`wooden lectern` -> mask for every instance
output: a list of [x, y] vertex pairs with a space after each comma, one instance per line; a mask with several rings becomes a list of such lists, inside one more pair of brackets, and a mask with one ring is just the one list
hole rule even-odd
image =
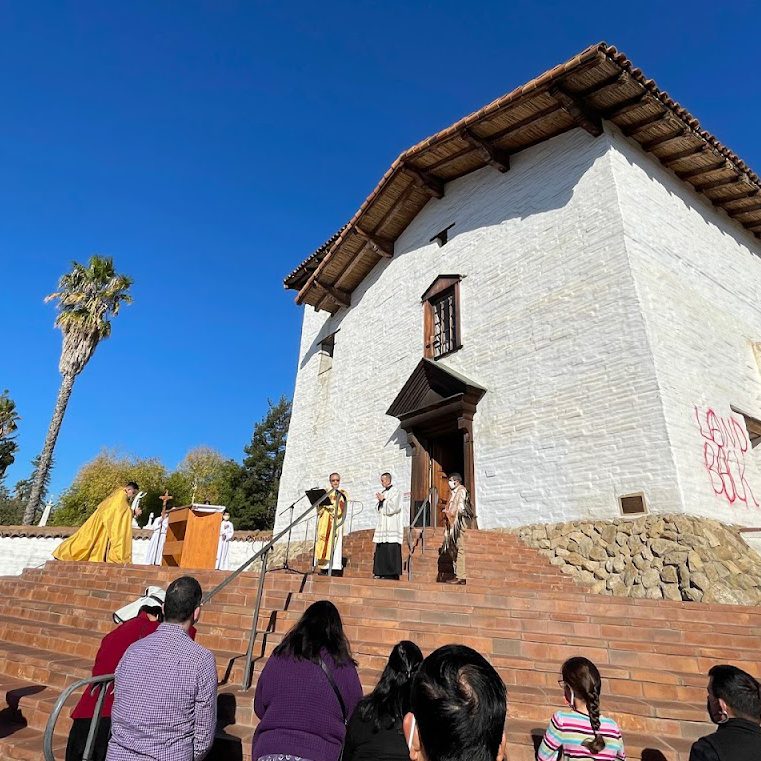
[[218, 511], [210, 511], [198, 505], [191, 505], [171, 509], [168, 513], [168, 521], [167, 532], [162, 555], [162, 566], [201, 569], [215, 569], [222, 517], [222, 513]]

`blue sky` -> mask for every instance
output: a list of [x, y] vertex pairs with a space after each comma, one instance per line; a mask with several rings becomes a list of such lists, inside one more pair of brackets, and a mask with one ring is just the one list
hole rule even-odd
[[616, 45], [753, 168], [761, 170], [761, 142], [758, 138], [761, 92], [752, 38], [761, 21], [761, 6], [753, 2], [717, 3], [419, 2], [211, 2], [57, 2], [0, 0], [0, 94], [3, 110], [0, 150], [0, 390], [8, 388], [21, 413], [20, 453], [6, 480], [9, 485], [29, 473], [29, 461], [41, 447], [57, 391], [60, 334], [53, 329], [54, 309], [41, 301], [72, 261], [97, 252], [113, 256], [119, 270], [134, 278], [134, 305], [125, 309], [77, 382], [58, 442], [52, 491], [64, 490], [80, 466], [105, 447], [143, 456], [157, 456], [172, 468], [189, 448], [204, 443], [238, 459], [269, 399], [293, 393], [301, 314], [281, 278], [351, 216], [399, 152], [600, 39]]

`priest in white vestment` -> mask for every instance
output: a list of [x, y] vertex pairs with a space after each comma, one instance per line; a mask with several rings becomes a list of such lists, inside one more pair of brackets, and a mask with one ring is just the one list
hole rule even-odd
[[154, 519], [152, 524], [146, 527], [151, 529], [152, 533], [146, 554], [145, 563], [151, 565], [162, 565], [163, 546], [165, 542], [169, 520], [168, 515], [164, 514], [162, 518], [161, 514]]
[[376, 493], [378, 516], [378, 522], [373, 539], [375, 546], [373, 573], [375, 578], [397, 579], [401, 576], [402, 568], [403, 519], [401, 493], [392, 483], [391, 474], [386, 472], [381, 475], [382, 491]]
[[229, 551], [230, 543], [233, 537], [234, 531], [234, 527], [230, 519], [230, 514], [228, 510], [223, 513], [223, 520], [220, 526], [220, 533], [216, 563], [216, 569], [221, 570], [229, 570]]

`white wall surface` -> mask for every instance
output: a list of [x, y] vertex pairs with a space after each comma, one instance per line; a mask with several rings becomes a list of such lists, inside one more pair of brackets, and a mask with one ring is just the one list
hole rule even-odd
[[761, 244], [752, 235], [632, 144], [614, 132], [611, 160], [623, 217], [626, 245], [654, 359], [672, 449], [686, 511], [740, 525], [761, 525], [761, 446], [751, 450], [742, 415], [731, 412], [733, 406], [761, 420], [761, 368], [752, 343], [761, 341]]
[[[516, 155], [505, 175], [488, 167], [448, 184], [445, 198], [430, 201], [396, 243], [395, 258], [380, 263], [352, 295], [352, 307], [333, 316], [305, 308], [294, 407], [279, 499], [280, 511], [309, 487], [326, 484], [328, 473], [338, 469], [351, 496], [366, 505], [353, 528], [374, 525], [374, 497], [379, 473], [389, 469], [404, 492], [409, 490], [410, 462], [405, 435], [385, 412], [423, 354], [421, 295], [439, 274], [461, 274], [462, 350], [440, 361], [488, 389], [473, 421], [479, 521], [483, 528], [619, 515], [618, 495], [643, 491], [652, 511], [674, 512], [682, 509], [649, 342], [632, 277], [610, 156], [611, 136], [592, 137], [578, 129]], [[337, 329], [332, 370], [319, 374], [319, 341]], [[428, 242], [435, 233], [453, 223], [448, 244], [442, 248]]]
[[[63, 537], [34, 536], [30, 537], [14, 536], [0, 537], [0, 576], [20, 575], [24, 569], [38, 567], [53, 559], [52, 551], [63, 541]], [[269, 540], [266, 538], [254, 541], [232, 540], [229, 556], [231, 569], [235, 569], [257, 552]], [[144, 564], [149, 539], [133, 538], [132, 544], [133, 564]]]

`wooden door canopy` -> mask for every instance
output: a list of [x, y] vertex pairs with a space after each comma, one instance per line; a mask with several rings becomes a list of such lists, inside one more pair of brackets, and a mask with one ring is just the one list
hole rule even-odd
[[403, 429], [426, 426], [425, 424], [446, 416], [457, 422], [458, 418], [465, 416], [472, 418], [477, 404], [486, 392], [485, 388], [440, 363], [424, 358], [417, 365], [385, 414], [398, 418]]

